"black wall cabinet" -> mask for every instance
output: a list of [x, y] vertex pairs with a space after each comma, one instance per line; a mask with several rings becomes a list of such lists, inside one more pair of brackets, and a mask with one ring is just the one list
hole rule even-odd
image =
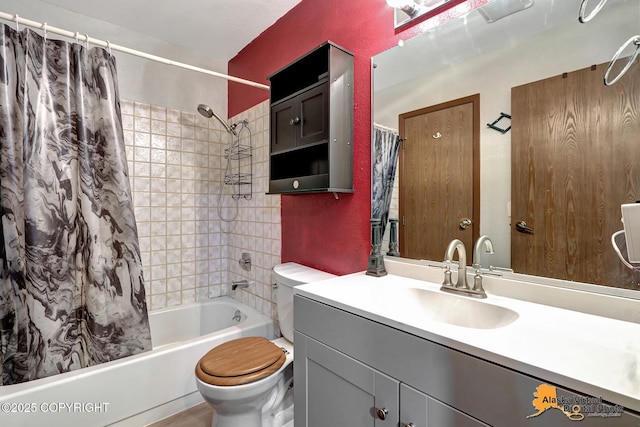
[[269, 77], [271, 83], [270, 140], [270, 174], [269, 193], [353, 192], [353, 55], [329, 41], [320, 46]]

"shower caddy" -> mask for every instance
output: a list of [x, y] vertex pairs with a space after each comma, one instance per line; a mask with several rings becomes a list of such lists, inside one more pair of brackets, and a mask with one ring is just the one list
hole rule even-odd
[[[225, 157], [229, 162], [229, 167], [224, 176], [224, 184], [232, 186], [232, 197], [235, 201], [243, 198], [246, 200], [251, 200], [252, 196], [253, 166], [252, 158], [253, 152], [251, 133], [248, 127], [248, 122], [245, 120], [238, 123], [240, 127], [236, 137], [238, 139], [237, 143], [224, 150]], [[244, 129], [250, 133], [246, 143], [242, 143], [242, 136]]]

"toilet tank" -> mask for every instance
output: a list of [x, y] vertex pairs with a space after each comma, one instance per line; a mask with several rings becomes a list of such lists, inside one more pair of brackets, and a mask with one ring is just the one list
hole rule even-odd
[[293, 287], [307, 283], [315, 282], [336, 277], [335, 275], [292, 262], [276, 265], [272, 271], [272, 276], [273, 280], [277, 285], [277, 295], [276, 299], [278, 316], [281, 333], [289, 341], [293, 342]]

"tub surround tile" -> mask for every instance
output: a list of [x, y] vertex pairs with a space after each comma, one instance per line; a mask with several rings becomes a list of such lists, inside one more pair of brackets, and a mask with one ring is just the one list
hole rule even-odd
[[166, 292], [161, 294], [155, 295], [150, 295], [150, 299], [151, 305], [150, 303], [151, 310], [155, 310], [162, 309], [167, 307], [167, 296]]
[[151, 107], [149, 104], [137, 102], [134, 102], [134, 116], [138, 118], [150, 118], [151, 114]]
[[134, 130], [138, 132], [150, 132], [151, 128], [151, 119], [143, 117], [139, 117], [135, 116], [134, 119]]
[[167, 118], [167, 110], [165, 107], [157, 106], [151, 106], [151, 118], [157, 120], [164, 121], [166, 124]]
[[[228, 267], [225, 271], [229, 274], [229, 281], [248, 280], [251, 284], [249, 288], [233, 291], [231, 295], [261, 312], [275, 318], [275, 300], [271, 299], [271, 268], [280, 262], [281, 235], [279, 231], [280, 219], [280, 195], [266, 195], [268, 184], [268, 138], [268, 129], [263, 125], [268, 122], [268, 100], [230, 119], [234, 123], [245, 119], [249, 119], [253, 140], [253, 171], [254, 175], [253, 186], [253, 196], [250, 201], [241, 200], [238, 218], [233, 224], [222, 223], [224, 237], [229, 238], [226, 243]], [[243, 271], [238, 262], [243, 252], [250, 253], [252, 260], [251, 272]], [[222, 205], [225, 209], [224, 216], [234, 213], [234, 205], [231, 198], [225, 198]], [[224, 160], [221, 167], [225, 167]], [[278, 248], [274, 253], [273, 248]]]
[[[238, 218], [231, 225], [218, 219], [218, 196], [226, 162], [224, 151], [233, 140], [216, 120], [206, 119], [194, 112], [184, 111], [127, 100], [120, 100], [127, 157], [147, 286], [147, 301], [151, 311], [203, 299], [229, 295], [272, 317], [276, 311], [271, 288], [271, 268], [280, 262], [280, 196], [265, 196], [268, 183], [268, 100], [230, 119], [234, 123], [247, 119], [252, 132], [253, 152], [253, 196], [251, 200], [240, 200]], [[224, 192], [220, 207], [224, 217], [235, 215], [235, 203], [230, 196], [228, 186], [223, 186]], [[251, 273], [241, 270], [237, 261], [243, 252], [251, 253], [253, 264]], [[231, 281], [249, 279], [252, 285], [247, 289], [230, 291]]]
[[182, 292], [178, 291], [176, 292], [168, 292], [166, 295], [166, 306], [170, 307], [173, 306], [181, 305], [182, 303]]
[[124, 117], [124, 115], [133, 116], [134, 112], [134, 102], [129, 100], [123, 99], [120, 100], [121, 113]]
[[167, 124], [166, 120], [152, 119], [151, 122], [151, 132], [154, 134], [164, 135], [166, 134]]
[[181, 298], [181, 303], [184, 304], [192, 303], [196, 301], [196, 294], [195, 289], [190, 289], [184, 290], [183, 288]]

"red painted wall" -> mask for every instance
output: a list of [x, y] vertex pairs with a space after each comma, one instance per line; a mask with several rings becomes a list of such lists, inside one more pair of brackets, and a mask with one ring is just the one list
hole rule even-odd
[[[299, 4], [243, 49], [228, 65], [228, 74], [267, 84], [267, 77], [325, 41], [330, 40], [354, 54], [354, 194], [339, 194], [337, 201], [333, 194], [282, 195], [282, 262], [293, 261], [337, 274], [346, 274], [366, 269], [370, 246], [369, 220], [371, 213], [370, 199], [371, 189], [371, 57], [396, 44], [401, 39], [407, 39], [421, 31], [420, 24], [396, 34], [393, 22], [393, 11], [384, 0], [302, 0]], [[235, 115], [269, 98], [268, 91], [229, 82], [228, 116]], [[455, 0], [448, 8], [461, 2]]]

